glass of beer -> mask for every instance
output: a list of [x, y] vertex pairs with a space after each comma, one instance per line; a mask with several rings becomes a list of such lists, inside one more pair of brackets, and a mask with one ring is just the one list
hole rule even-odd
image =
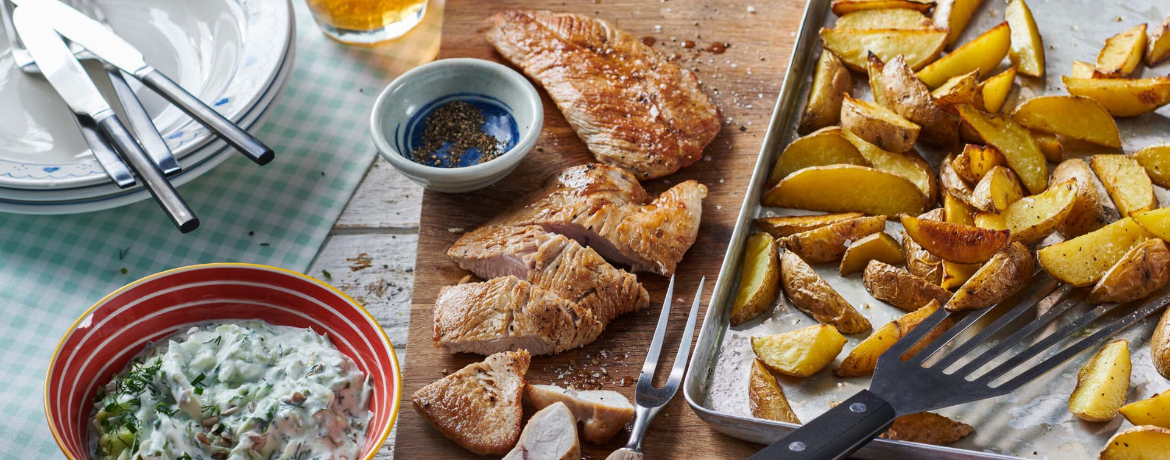
[[306, 0], [318, 25], [327, 36], [342, 43], [368, 45], [397, 38], [405, 34], [419, 23], [425, 15], [427, 0]]

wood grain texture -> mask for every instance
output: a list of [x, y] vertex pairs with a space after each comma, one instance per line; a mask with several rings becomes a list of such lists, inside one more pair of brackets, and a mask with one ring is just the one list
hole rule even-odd
[[352, 198], [335, 225], [335, 229], [381, 229], [392, 228], [415, 229], [419, 226], [419, 221], [423, 189], [400, 173], [383, 158], [378, 156], [359, 185]]
[[[683, 180], [695, 179], [710, 187], [698, 239], [682, 261], [677, 277], [676, 296], [661, 369], [669, 369], [700, 276], [715, 280], [779, 90], [804, 5], [802, 0], [785, 0], [754, 4], [727, 0], [703, 1], [696, 0], [498, 1], [447, 0], [440, 58], [471, 57], [503, 61], [480, 34], [485, 19], [495, 12], [515, 8], [541, 8], [587, 14], [608, 20], [639, 37], [654, 37], [656, 47], [669, 55], [677, 53], [679, 64], [697, 71], [706, 91], [720, 107], [724, 121], [723, 132], [704, 150], [707, 158], [671, 176], [642, 184], [654, 195]], [[403, 407], [397, 422], [396, 456], [403, 458], [478, 458], [433, 430], [412, 408], [408, 399], [418, 388], [483, 357], [466, 354], [455, 355], [432, 346], [432, 304], [442, 286], [455, 284], [467, 274], [444, 254], [462, 230], [476, 228], [559, 169], [592, 161], [591, 155], [543, 91], [546, 119], [537, 147], [507, 179], [485, 190], [467, 194], [424, 193], [408, 342], [410, 352], [404, 375]], [[615, 320], [594, 344], [555, 356], [535, 358], [527, 376], [530, 382], [583, 386], [590, 378], [633, 399], [634, 383], [650, 342], [668, 279], [656, 275], [638, 274], [652, 297], [650, 309]], [[680, 394], [655, 418], [643, 446], [650, 458], [743, 458], [760, 447], [722, 435], [697, 418]], [[605, 446], [583, 445], [586, 458], [603, 458], [627, 441], [625, 431]], [[706, 50], [712, 43], [731, 44], [723, 54], [714, 54]], [[696, 44], [692, 49], [682, 46], [688, 39]], [[710, 282], [704, 300], [710, 295]]]

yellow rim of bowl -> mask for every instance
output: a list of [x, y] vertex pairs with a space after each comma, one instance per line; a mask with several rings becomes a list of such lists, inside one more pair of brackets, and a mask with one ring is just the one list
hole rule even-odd
[[358, 308], [368, 321], [372, 323], [381, 334], [386, 344], [390, 349], [390, 356], [394, 363], [395, 391], [390, 421], [377, 443], [363, 460], [372, 460], [388, 438], [395, 424], [400, 409], [402, 388], [402, 374], [396, 351], [382, 327], [364, 306], [340, 290], [320, 280], [305, 274], [282, 268], [268, 265], [244, 263], [211, 263], [185, 266], [156, 273], [142, 278], [125, 285], [105, 296], [90, 307], [74, 322], [60, 340], [55, 348], [46, 373], [43, 398], [43, 410], [51, 432], [60, 450], [71, 460], [80, 460], [71, 455], [65, 447], [60, 434], [54, 424], [49, 405], [50, 375], [64, 342], [76, 329], [81, 322], [112, 297], [140, 284], [169, 274], [197, 269], [220, 267], [241, 267], [265, 269], [283, 273], [311, 281], [340, 296]]

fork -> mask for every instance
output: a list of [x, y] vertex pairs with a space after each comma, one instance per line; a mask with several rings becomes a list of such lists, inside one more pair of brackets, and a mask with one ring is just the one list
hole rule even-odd
[[[1022, 295], [996, 306], [969, 313], [912, 357], [903, 360], [904, 355], [942, 322], [956, 313], [940, 308], [880, 356], [869, 389], [860, 392], [751, 457], [755, 459], [843, 459], [886, 430], [897, 417], [1008, 394], [1164, 307], [1170, 302], [1170, 286], [1142, 302], [1098, 305], [1042, 337], [1038, 337], [1054, 321], [1076, 307], [1086, 306], [1084, 291], [1059, 283], [1042, 271], [1034, 276]], [[1074, 334], [1086, 329], [1097, 320], [1110, 313], [1125, 313], [1069, 346], [1010, 376], [1013, 371]], [[1003, 315], [945, 354], [939, 350], [993, 310], [1002, 310], [1011, 306]], [[995, 343], [988, 340], [1030, 311], [1036, 318]], [[980, 373], [986, 365], [1029, 337], [1037, 339], [1020, 352]], [[952, 372], [945, 372], [984, 343], [990, 346]], [[1046, 311], [1032, 310], [1040, 304], [1052, 306]], [[936, 354], [937, 360], [928, 362]]]
[[629, 440], [626, 446], [610, 454], [606, 460], [641, 460], [643, 456], [640, 449], [642, 442], [651, 420], [676, 394], [682, 380], [688, 359], [705, 279], [701, 280], [690, 311], [684, 333], [667, 382], [660, 388], [654, 388], [652, 384], [669, 320], [669, 315], [672, 303], [675, 277], [672, 275], [651, 345], [637, 382], [635, 398], [635, 419]]

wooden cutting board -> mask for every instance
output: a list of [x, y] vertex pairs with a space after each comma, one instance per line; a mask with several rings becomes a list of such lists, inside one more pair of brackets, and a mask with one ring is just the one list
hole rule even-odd
[[[671, 324], [659, 370], [669, 370], [684, 327], [687, 311], [701, 277], [709, 279], [699, 315], [705, 311], [783, 79], [804, 6], [804, 0], [591, 0], [447, 0], [440, 58], [469, 57], [505, 62], [481, 35], [486, 17], [507, 9], [545, 9], [591, 15], [605, 20], [650, 42], [684, 66], [693, 69], [720, 108], [724, 120], [723, 131], [705, 150], [706, 159], [667, 177], [642, 184], [654, 195], [681, 181], [695, 179], [709, 187], [698, 239], [679, 266]], [[479, 458], [442, 436], [414, 411], [409, 398], [419, 388], [483, 357], [469, 354], [454, 355], [432, 346], [432, 305], [441, 287], [458, 283], [467, 274], [444, 254], [462, 231], [476, 228], [561, 168], [593, 161], [593, 157], [543, 90], [545, 122], [537, 147], [510, 176], [490, 188], [467, 194], [426, 193], [423, 202], [401, 409], [397, 424], [396, 457], [406, 459], [435, 458]], [[650, 309], [614, 320], [594, 344], [554, 356], [535, 357], [526, 378], [533, 383], [617, 390], [633, 400], [635, 382], [653, 333], [668, 279], [656, 275], [637, 274], [651, 295]], [[681, 392], [654, 420], [642, 448], [649, 458], [742, 458], [761, 448], [717, 432], [694, 415]], [[625, 443], [629, 434], [623, 432], [605, 446], [582, 444], [585, 458], [602, 459]], [[723, 53], [711, 52], [712, 44], [727, 45]], [[666, 379], [660, 371], [658, 383]]]

